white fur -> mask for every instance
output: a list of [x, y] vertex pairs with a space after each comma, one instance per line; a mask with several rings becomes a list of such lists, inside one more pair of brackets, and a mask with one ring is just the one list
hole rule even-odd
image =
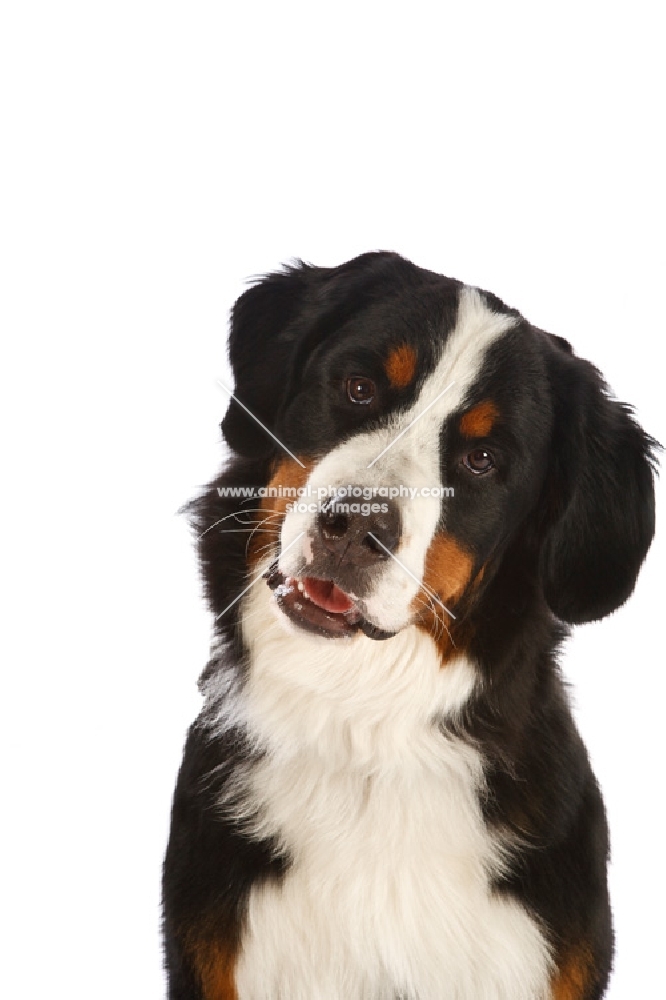
[[[480, 370], [489, 347], [516, 323], [514, 317], [491, 311], [477, 289], [466, 287], [461, 291], [456, 325], [446, 341], [442, 354], [434, 370], [425, 381], [413, 405], [380, 429], [356, 435], [335, 449], [313, 468], [308, 480], [312, 488], [347, 485], [378, 486], [441, 487], [440, 454], [440, 432], [446, 417], [463, 405], [469, 390]], [[413, 576], [408, 575], [394, 560], [388, 560], [379, 571], [373, 594], [361, 604], [364, 616], [383, 629], [391, 631], [404, 627], [412, 616], [411, 604], [419, 588], [413, 577], [422, 578], [426, 554], [440, 517], [440, 500], [420, 497], [414, 500], [399, 500], [402, 523], [402, 536], [396, 555]], [[315, 514], [292, 511], [286, 515], [281, 532], [281, 546], [285, 554], [279, 561], [279, 568], [286, 575], [298, 575], [315, 530]], [[366, 467], [415, 419], [415, 424], [370, 468]], [[304, 540], [285, 551], [301, 531]], [[451, 382], [451, 389], [439, 396]]]
[[292, 861], [285, 879], [252, 888], [236, 973], [239, 1000], [507, 1000], [545, 1000], [551, 965], [547, 945], [534, 921], [517, 903], [491, 894], [488, 879], [510, 862], [510, 845], [490, 835], [481, 815], [479, 793], [483, 786], [483, 760], [477, 749], [448, 732], [446, 722], [456, 716], [480, 681], [473, 663], [461, 656], [442, 667], [434, 641], [412, 625], [388, 641], [376, 642], [362, 635], [337, 640], [315, 637], [285, 624], [266, 585], [260, 581], [244, 599], [242, 622], [250, 659], [247, 684], [232, 694], [234, 723], [242, 722], [256, 747], [263, 751], [258, 764], [250, 764], [227, 802], [256, 834], [274, 836]]

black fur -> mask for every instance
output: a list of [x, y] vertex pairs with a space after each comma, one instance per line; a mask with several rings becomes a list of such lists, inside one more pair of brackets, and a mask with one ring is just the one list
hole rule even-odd
[[[481, 584], [461, 597], [453, 633], [478, 663], [486, 684], [467, 707], [457, 731], [481, 747], [488, 763], [488, 784], [483, 806], [486, 823], [512, 830], [525, 844], [510, 872], [496, 883], [495, 892], [512, 894], [536, 915], [552, 943], [556, 962], [563, 965], [583, 941], [588, 965], [585, 990], [575, 1000], [596, 1000], [603, 995], [612, 961], [612, 931], [606, 884], [607, 832], [601, 796], [571, 714], [555, 658], [568, 625], [601, 618], [620, 606], [630, 594], [654, 532], [653, 469], [656, 444], [640, 429], [627, 407], [611, 398], [597, 370], [575, 356], [567, 342], [536, 329], [491, 295], [490, 308], [516, 316], [518, 324], [490, 350], [468, 406], [491, 395], [502, 415], [486, 441], [498, 460], [492, 484], [467, 476], [459, 460], [467, 447], [455, 414], [442, 428], [443, 481], [454, 484], [460, 501], [442, 511], [445, 529], [474, 553], [476, 568], [485, 567]], [[358, 429], [380, 424], [390, 412], [410, 405], [420, 380], [402, 389], [391, 388], [380, 367], [388, 346], [406, 341], [417, 349], [420, 379], [433, 369], [437, 348], [455, 324], [460, 283], [418, 268], [395, 254], [367, 254], [332, 270], [298, 264], [262, 280], [241, 297], [233, 309], [230, 348], [238, 398], [295, 453], [317, 459]], [[164, 868], [165, 938], [170, 1000], [203, 1000], [187, 946], [190, 933], [218, 938], [233, 951], [242, 931], [243, 909], [251, 885], [261, 878], [280, 878], [291, 862], [272, 843], [253, 840], [214, 806], [218, 796], [253, 752], [243, 733], [230, 728], [225, 737], [209, 733], [202, 718], [190, 730], [174, 800], [172, 831]], [[218, 485], [265, 485], [282, 450], [234, 401], [221, 426], [234, 454], [226, 470], [191, 507], [209, 604], [216, 617], [247, 584], [246, 536], [215, 530], [241, 507], [238, 499], [218, 497]], [[225, 652], [213, 658], [202, 681], [222, 671], [230, 685], [243, 685], [247, 652], [239, 641], [237, 604], [215, 624]], [[349, 410], [339, 402], [339, 380], [348, 371], [374, 371], [380, 391], [377, 406]]]

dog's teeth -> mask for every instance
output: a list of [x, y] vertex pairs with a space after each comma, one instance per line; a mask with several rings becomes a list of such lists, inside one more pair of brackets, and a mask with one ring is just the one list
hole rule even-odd
[[297, 584], [298, 591], [299, 590], [302, 594], [304, 591], [304, 589], [303, 584], [301, 580], [299, 580]]

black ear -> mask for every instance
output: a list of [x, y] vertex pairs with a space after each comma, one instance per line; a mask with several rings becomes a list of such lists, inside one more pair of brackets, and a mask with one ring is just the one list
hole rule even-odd
[[[297, 321], [316, 273], [321, 270], [299, 263], [267, 276], [240, 296], [232, 310], [229, 343], [229, 356], [235, 380], [234, 396], [269, 430], [274, 431], [275, 420], [288, 391], [292, 363], [300, 337]], [[231, 399], [229, 407], [221, 425], [224, 436], [233, 450], [246, 457], [264, 457], [274, 448], [274, 441], [235, 399]]]
[[620, 606], [630, 595], [654, 533], [654, 499], [653, 472], [657, 443], [638, 426], [627, 406], [611, 398], [601, 377], [593, 365], [554, 349], [552, 369], [552, 384], [556, 402], [552, 448], [553, 456], [549, 489], [553, 515], [541, 554], [541, 568], [545, 597], [554, 613], [563, 620], [575, 624], [600, 619]]

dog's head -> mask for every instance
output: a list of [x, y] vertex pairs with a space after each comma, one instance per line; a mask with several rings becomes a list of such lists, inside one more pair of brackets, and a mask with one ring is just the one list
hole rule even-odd
[[630, 594], [653, 534], [652, 443], [623, 404], [611, 399], [596, 368], [574, 356], [567, 342], [536, 329], [492, 295], [417, 267], [395, 254], [372, 252], [333, 269], [297, 265], [265, 278], [242, 295], [233, 310], [230, 349], [236, 392], [222, 425], [227, 441], [246, 468], [266, 469], [256, 522], [275, 532], [275, 542], [260, 550], [248, 546], [253, 569], [265, 567], [280, 613], [292, 626], [328, 637], [387, 638], [412, 624], [460, 631], [493, 592], [493, 607], [519, 616], [530, 602], [546, 603], [561, 620], [574, 623], [600, 618], [619, 606]]

